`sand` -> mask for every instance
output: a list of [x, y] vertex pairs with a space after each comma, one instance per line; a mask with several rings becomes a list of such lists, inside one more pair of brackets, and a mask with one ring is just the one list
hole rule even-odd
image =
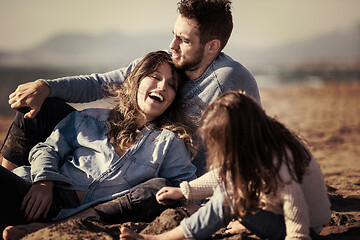
[[[260, 89], [264, 109], [270, 116], [274, 116], [288, 127], [306, 139], [324, 174], [332, 207], [332, 219], [324, 228], [321, 234], [321, 239], [360, 239], [360, 100], [360, 82], [348, 82], [346, 83], [329, 83], [312, 87], [300, 86], [286, 86], [275, 89]], [[114, 225], [107, 225], [92, 218], [80, 220], [70, 221], [60, 224], [56, 224], [28, 235], [25, 239], [114, 239], [118, 238], [120, 224]], [[148, 233], [158, 233], [170, 229], [178, 224], [183, 217], [181, 213], [173, 210], [167, 210], [152, 223], [125, 223], [125, 225], [137, 231], [142, 231]], [[211, 237], [214, 239], [256, 239], [258, 238], [247, 231], [236, 235], [226, 235], [223, 228]], [[9, 119], [2, 117], [0, 127], [2, 141], [9, 124]]]

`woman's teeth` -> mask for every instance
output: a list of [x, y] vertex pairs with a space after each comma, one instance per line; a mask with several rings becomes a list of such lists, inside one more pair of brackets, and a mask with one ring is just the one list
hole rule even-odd
[[154, 92], [153, 93], [149, 93], [149, 97], [160, 102], [163, 102], [164, 100], [163, 96], [158, 93]]

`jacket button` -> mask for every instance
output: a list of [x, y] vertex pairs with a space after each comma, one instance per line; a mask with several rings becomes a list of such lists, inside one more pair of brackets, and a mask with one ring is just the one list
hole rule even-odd
[[110, 173], [111, 171], [111, 169], [108, 169], [107, 172]]

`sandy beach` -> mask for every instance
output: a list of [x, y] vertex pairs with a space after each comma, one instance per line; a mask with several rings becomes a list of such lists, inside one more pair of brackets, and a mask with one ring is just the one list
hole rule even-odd
[[[360, 239], [360, 100], [360, 82], [348, 82], [346, 83], [329, 83], [312, 87], [298, 86], [287, 86], [276, 88], [260, 89], [263, 107], [270, 116], [274, 116], [288, 127], [306, 139], [324, 174], [332, 207], [332, 219], [324, 228], [321, 234], [321, 239]], [[85, 239], [118, 239], [120, 225], [106, 225], [94, 219], [86, 219], [82, 220], [71, 221], [51, 226], [28, 235], [25, 239]], [[170, 210], [165, 212], [152, 223], [125, 223], [125, 225], [138, 231], [142, 230], [148, 233], [159, 233], [177, 225], [183, 216], [174, 210]], [[257, 239], [256, 235], [246, 232], [235, 235], [229, 235], [223, 234], [224, 229], [213, 235], [212, 239]], [[10, 125], [11, 118], [1, 116], [0, 127], [1, 145], [7, 130]]]

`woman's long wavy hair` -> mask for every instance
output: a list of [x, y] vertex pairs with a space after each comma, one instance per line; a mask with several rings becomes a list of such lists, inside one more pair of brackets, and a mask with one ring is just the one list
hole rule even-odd
[[138, 134], [140, 130], [136, 123], [136, 119], [140, 113], [140, 109], [137, 102], [137, 96], [140, 82], [144, 77], [148, 76], [154, 72], [164, 63], [169, 64], [172, 70], [172, 74], [177, 84], [175, 99], [166, 111], [160, 116], [154, 120], [148, 123], [146, 127], [151, 124], [160, 129], [167, 129], [176, 133], [185, 143], [189, 150], [194, 151], [194, 146], [192, 138], [192, 130], [183, 123], [189, 121], [183, 109], [183, 105], [178, 95], [179, 89], [186, 79], [185, 74], [176, 70], [171, 59], [171, 55], [164, 51], [149, 52], [135, 67], [124, 82], [120, 85], [116, 86], [108, 87], [107, 91], [113, 96], [115, 104], [110, 113], [108, 120], [105, 124], [108, 130], [107, 135], [109, 139], [113, 144], [118, 145], [121, 149], [125, 149], [130, 144], [134, 143], [137, 139]]
[[[208, 163], [211, 169], [219, 169], [220, 180], [225, 183], [225, 189], [235, 202], [235, 212], [238, 216], [242, 216], [260, 209], [260, 193], [271, 194], [275, 194], [277, 189], [282, 181], [279, 175], [280, 166], [285, 163], [293, 179], [298, 182], [301, 183], [306, 168], [311, 160], [311, 156], [309, 152], [297, 136], [289, 131], [285, 126], [274, 119], [266, 115], [265, 111], [250, 97], [245, 95], [240, 92], [232, 91], [223, 94], [212, 103], [204, 112], [201, 125], [198, 130], [201, 137], [207, 145], [208, 153]], [[229, 192], [230, 188], [234, 193]]]

